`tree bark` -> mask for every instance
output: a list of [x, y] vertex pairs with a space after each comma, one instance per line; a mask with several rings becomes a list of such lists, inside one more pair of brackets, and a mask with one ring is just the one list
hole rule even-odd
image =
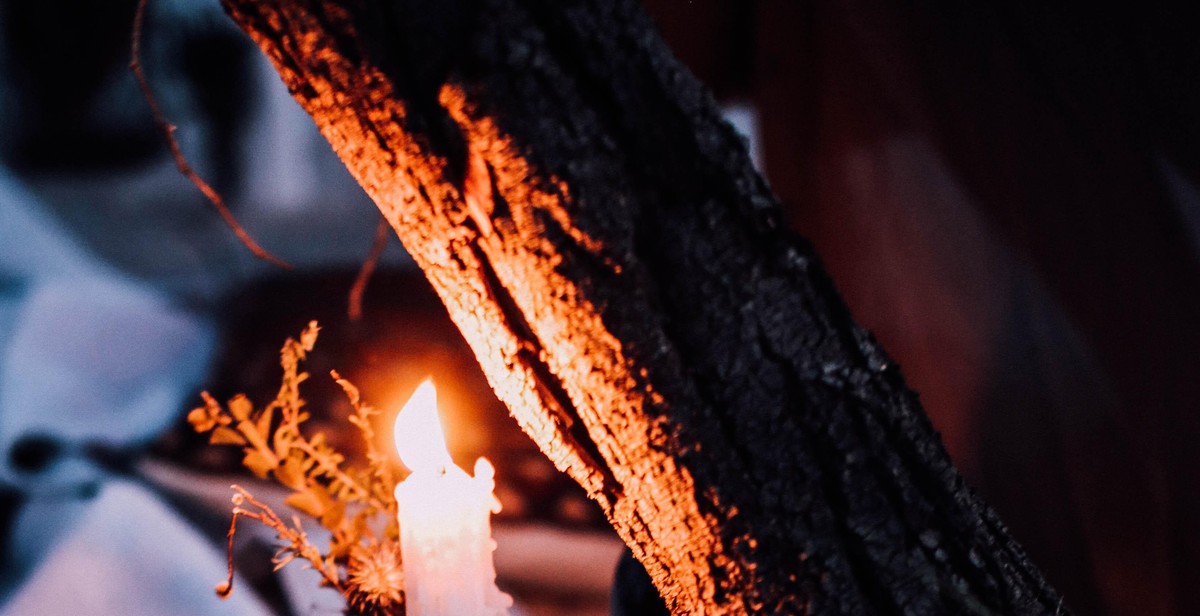
[[269, 56], [292, 92], [376, 203], [440, 295], [502, 401], [544, 452], [597, 500], [676, 614], [1061, 613], [1061, 601], [993, 514], [963, 482], [899, 372], [867, 332], [855, 325], [808, 244], [786, 231], [775, 199], [703, 87], [671, 56], [634, 0], [222, 0], [229, 12]]

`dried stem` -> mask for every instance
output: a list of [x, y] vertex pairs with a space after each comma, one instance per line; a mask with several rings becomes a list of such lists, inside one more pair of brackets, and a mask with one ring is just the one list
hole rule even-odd
[[[321, 574], [325, 583], [340, 592], [344, 592], [343, 584], [334, 565], [321, 557], [320, 553], [308, 540], [298, 520], [294, 520], [294, 527], [287, 524], [268, 506], [255, 498], [241, 486], [235, 484], [230, 487], [237, 492], [233, 497], [234, 507], [230, 528], [228, 532], [227, 555], [228, 568], [227, 579], [216, 587], [217, 594], [223, 598], [228, 596], [232, 590], [234, 571], [234, 558], [233, 547], [238, 517], [244, 516], [256, 520], [276, 531], [278, 537], [289, 544], [280, 549], [281, 552], [290, 552], [291, 556], [277, 557], [277, 568], [296, 557], [304, 558]], [[255, 509], [244, 508], [242, 504], [248, 504]]]
[[131, 60], [129, 66], [133, 73], [141, 91], [150, 108], [155, 123], [165, 139], [179, 171], [196, 186], [213, 205], [226, 224], [249, 251], [258, 258], [287, 270], [293, 269], [290, 264], [262, 248], [240, 224], [217, 191], [201, 178], [188, 162], [174, 134], [177, 127], [168, 121], [150, 87], [141, 63], [141, 39], [146, 8], [149, 0], [139, 0], [136, 10], [131, 38]]
[[375, 236], [370, 251], [359, 272], [349, 293], [348, 312], [348, 318], [352, 321], [360, 321], [362, 314], [362, 303], [366, 288], [374, 272], [385, 248], [390, 235], [390, 226], [385, 218], [381, 218], [376, 228]]
[[227, 579], [216, 587], [216, 593], [223, 599], [228, 597], [232, 591], [234, 575], [234, 541], [236, 533], [237, 522], [239, 515], [237, 510], [235, 509], [231, 518], [231, 523], [227, 535]]

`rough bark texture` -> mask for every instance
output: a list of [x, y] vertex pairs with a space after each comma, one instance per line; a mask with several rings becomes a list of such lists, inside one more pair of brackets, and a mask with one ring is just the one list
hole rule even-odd
[[223, 0], [230, 13], [272, 59], [284, 80], [379, 207], [441, 296], [501, 399], [548, 456], [596, 498], [677, 614], [1059, 613], [1062, 603], [989, 509], [963, 484], [911, 391], [871, 337], [854, 323], [806, 242], [787, 234], [771, 192], [751, 166], [743, 144], [720, 117], [708, 93], [676, 62], [633, 0], [356, 0]]

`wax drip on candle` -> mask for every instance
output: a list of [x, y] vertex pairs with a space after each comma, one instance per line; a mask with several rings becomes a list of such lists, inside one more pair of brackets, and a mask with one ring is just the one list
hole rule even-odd
[[490, 515], [499, 511], [499, 503], [494, 495], [493, 466], [483, 457], [476, 461], [474, 478], [453, 463], [445, 446], [445, 438], [436, 410], [436, 393], [431, 381], [426, 380], [419, 387], [397, 417], [394, 432], [400, 459], [414, 472], [395, 489], [404, 571], [407, 616], [506, 616], [513, 599], [496, 587], [492, 553], [496, 546], [490, 532]]

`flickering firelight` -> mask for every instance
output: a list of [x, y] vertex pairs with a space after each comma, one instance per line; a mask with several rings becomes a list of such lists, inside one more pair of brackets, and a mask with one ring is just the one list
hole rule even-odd
[[494, 467], [482, 456], [476, 461], [473, 478], [451, 461], [437, 411], [436, 392], [432, 381], [427, 379], [417, 389], [398, 415], [394, 425], [395, 442], [402, 462], [413, 472], [395, 488], [404, 576], [406, 609], [408, 616], [507, 616], [513, 599], [496, 587], [493, 554], [496, 545], [491, 535], [490, 515], [500, 511], [500, 504], [494, 495]]

